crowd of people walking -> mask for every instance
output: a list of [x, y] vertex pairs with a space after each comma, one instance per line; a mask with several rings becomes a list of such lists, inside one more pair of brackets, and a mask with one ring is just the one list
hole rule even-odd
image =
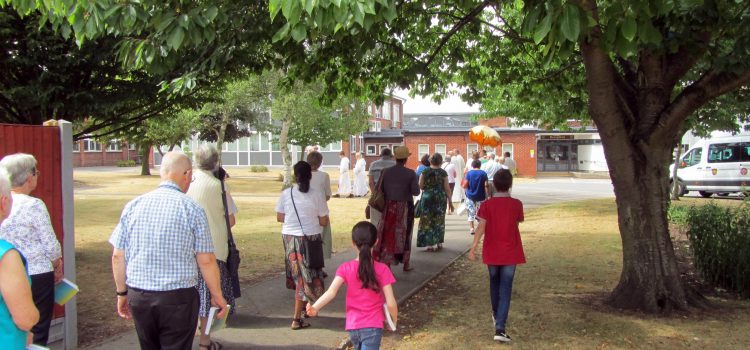
[[[404, 273], [417, 268], [411, 264], [413, 230], [418, 217], [416, 246], [435, 253], [443, 249], [446, 215], [454, 213], [454, 202], [466, 207], [473, 242], [469, 257], [474, 261], [479, 240], [484, 237], [483, 262], [488, 265], [493, 319], [496, 327], [495, 340], [511, 341], [505, 329], [515, 266], [525, 262], [517, 224], [524, 219], [521, 202], [510, 197], [514, 164], [507, 152], [500, 163], [493, 154], [473, 154], [468, 166], [458, 150], [422, 156], [418, 170], [405, 166], [412, 154], [408, 147], [381, 150], [380, 158], [368, 166], [361, 153], [356, 154], [353, 185], [349, 175], [351, 164], [344, 151], [340, 155], [338, 191], [333, 195], [330, 176], [320, 169], [324, 156], [312, 148], [304, 160], [293, 165], [293, 184], [281, 191], [275, 209], [281, 232], [285, 266], [285, 286], [294, 292], [290, 329], [299, 330], [312, 326], [306, 318], [315, 316], [334, 299], [339, 289], [346, 283], [346, 328], [356, 349], [379, 348], [385, 318], [397, 321], [398, 311], [392, 285], [396, 282], [391, 269], [401, 263]], [[222, 348], [205, 329], [214, 308], [219, 319], [237, 311], [235, 299], [241, 295], [237, 273], [239, 258], [232, 234], [238, 209], [225, 182], [229, 175], [220, 166], [217, 148], [204, 144], [194, 151], [194, 161], [180, 152], [169, 152], [161, 159], [159, 187], [128, 202], [108, 242], [113, 246], [112, 263], [118, 316], [134, 321], [141, 349], [191, 349], [197, 326], [200, 348], [210, 350]], [[62, 253], [44, 203], [30, 195], [37, 186], [39, 171], [35, 157], [27, 154], [11, 154], [0, 161], [0, 341], [14, 349], [31, 344], [47, 345], [55, 285], [62, 277]], [[356, 258], [339, 266], [327, 291], [325, 263], [333, 254], [329, 201], [332, 197], [362, 197], [371, 194], [365, 215], [370, 221], [361, 221], [351, 229], [351, 241], [357, 252]]]

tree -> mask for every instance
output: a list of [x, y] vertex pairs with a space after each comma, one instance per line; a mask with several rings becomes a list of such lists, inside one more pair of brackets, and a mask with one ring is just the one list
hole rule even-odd
[[[746, 2], [727, 0], [618, 0], [528, 0], [397, 1], [393, 0], [269, 0], [267, 9], [273, 22], [253, 17], [252, 34], [237, 25], [248, 16], [233, 16], [231, 11], [264, 9], [267, 3], [212, 0], [184, 5], [152, 1], [122, 3], [114, 0], [72, 1], [0, 0], [12, 4], [24, 14], [38, 7], [55, 27], [72, 30], [79, 42], [111, 33], [124, 37], [120, 59], [140, 67], [181, 55], [181, 51], [213, 45], [236, 45], [246, 40], [250, 46], [273, 35], [274, 43], [266, 48], [287, 67], [292, 78], [313, 81], [322, 75], [328, 99], [349, 94], [377, 97], [390, 86], [411, 87], [418, 93], [443, 95], [457, 85], [464, 99], [483, 102], [489, 112], [505, 110], [519, 119], [543, 119], [543, 125], [556, 125], [562, 118], [589, 116], [599, 129], [615, 190], [623, 249], [623, 269], [620, 281], [609, 299], [613, 306], [655, 312], [667, 312], [705, 303], [701, 297], [681, 281], [667, 227], [666, 212], [668, 201], [667, 169], [673, 146], [685, 130], [696, 125], [728, 125], [738, 118], [731, 103], [741, 100], [750, 79], [750, 11]], [[194, 69], [175, 80], [184, 86], [189, 77], [216, 70], [223, 62], [215, 52], [192, 59]], [[222, 33], [223, 37], [210, 37], [210, 31]]]
[[[592, 0], [476, 1], [321, 1], [308, 7], [292, 0], [270, 1], [271, 17], [282, 14], [292, 34], [280, 31], [277, 39], [304, 43], [309, 49], [305, 65], [299, 65], [301, 75], [325, 73], [334, 84], [349, 86], [368, 75], [376, 78], [368, 84], [379, 88], [388, 84], [412, 85], [420, 93], [446, 92], [452, 82], [463, 87], [464, 98], [487, 102], [483, 106], [493, 112], [503, 110], [521, 118], [561, 119], [584, 114], [579, 107], [588, 104], [588, 114], [599, 130], [615, 190], [623, 249], [623, 268], [620, 281], [608, 300], [613, 306], [659, 313], [705, 305], [705, 300], [681, 280], [665, 218], [669, 195], [667, 170], [672, 148], [691, 124], [724, 125], [737, 119], [730, 106], [719, 104], [744, 92], [750, 77], [750, 11], [747, 3], [734, 1], [596, 1]], [[334, 70], [339, 64], [347, 67], [343, 77]], [[716, 115], [700, 113], [700, 108], [712, 109]]]
[[[278, 84], [272, 97], [271, 110], [272, 119], [280, 122], [281, 126], [278, 130], [279, 137], [278, 141], [285, 167], [285, 185], [291, 185], [291, 157], [288, 146], [289, 144], [303, 147], [310, 145], [326, 145], [349, 138], [350, 136], [367, 130], [370, 116], [366, 109], [367, 101], [361, 97], [340, 96], [329, 104], [320, 103], [324, 98], [324, 84], [318, 81], [306, 84], [298, 81], [288, 85]], [[281, 82], [276, 72], [266, 72], [265, 76], [269, 79]]]

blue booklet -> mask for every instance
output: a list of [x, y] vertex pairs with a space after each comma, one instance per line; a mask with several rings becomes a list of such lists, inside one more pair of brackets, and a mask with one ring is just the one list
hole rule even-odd
[[64, 279], [55, 285], [54, 296], [55, 303], [62, 306], [70, 300], [74, 296], [79, 292], [78, 286], [74, 283], [66, 279]]

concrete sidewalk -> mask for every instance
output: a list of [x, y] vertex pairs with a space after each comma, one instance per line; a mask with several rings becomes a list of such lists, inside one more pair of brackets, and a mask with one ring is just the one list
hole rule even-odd
[[[337, 347], [347, 336], [345, 329], [345, 288], [339, 292], [336, 298], [321, 312], [319, 317], [307, 319], [312, 327], [296, 331], [290, 329], [294, 300], [293, 291], [285, 289], [285, 276], [280, 275], [258, 284], [243, 289], [243, 297], [237, 300], [237, 311], [229, 321], [229, 327], [215, 333], [213, 339], [222, 343], [225, 349], [329, 349]], [[443, 251], [431, 253], [424, 252], [424, 248], [413, 248], [411, 259], [414, 270], [407, 272], [402, 272], [402, 265], [392, 267], [397, 282], [393, 285], [399, 304], [421, 289], [423, 285], [436, 276], [455, 259], [467, 251], [473, 238], [468, 232], [466, 216], [447, 215], [446, 220], [446, 233]], [[90, 349], [139, 349], [136, 333], [132, 331], [111, 340]], [[355, 250], [349, 249], [334, 256], [331, 260], [326, 262], [326, 270], [329, 274], [326, 284], [330, 283], [337, 268], [342, 262], [355, 258]], [[199, 349], [196, 337], [193, 348]], [[412, 244], [416, 244], [416, 228]]]

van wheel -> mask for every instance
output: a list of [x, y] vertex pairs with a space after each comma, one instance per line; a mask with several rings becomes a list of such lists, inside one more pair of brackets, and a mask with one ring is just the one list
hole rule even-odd
[[707, 198], [711, 197], [713, 193], [704, 191], [699, 191], [699, 193], [703, 198]]

